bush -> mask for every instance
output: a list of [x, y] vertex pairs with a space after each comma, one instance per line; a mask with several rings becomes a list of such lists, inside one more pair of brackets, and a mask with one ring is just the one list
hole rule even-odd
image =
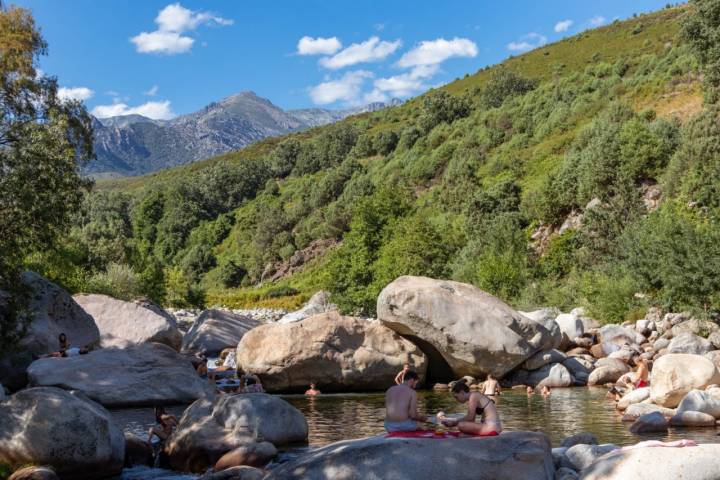
[[129, 301], [143, 296], [143, 282], [141, 277], [128, 265], [112, 263], [108, 265], [107, 270], [96, 274], [89, 279], [85, 288], [88, 293], [98, 293], [107, 295], [116, 298]]
[[466, 98], [454, 96], [444, 91], [433, 91], [423, 96], [423, 112], [420, 119], [420, 127], [424, 132], [428, 132], [434, 128], [438, 124], [445, 122], [449, 124], [458, 119], [468, 116], [471, 110], [470, 104]]
[[171, 267], [164, 272], [166, 297], [166, 305], [178, 308], [186, 308], [190, 307], [197, 308], [204, 308], [204, 293], [198, 286], [193, 284], [181, 268], [177, 267]]
[[524, 94], [535, 89], [538, 85], [538, 81], [525, 78], [505, 69], [500, 69], [493, 73], [482, 93], [481, 100], [481, 104], [486, 108], [497, 108], [501, 106], [507, 98]]

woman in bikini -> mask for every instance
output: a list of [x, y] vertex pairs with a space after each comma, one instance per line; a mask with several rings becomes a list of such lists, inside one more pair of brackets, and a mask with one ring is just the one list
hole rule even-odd
[[[467, 384], [461, 380], [456, 383], [452, 389], [452, 395], [459, 403], [468, 403], [468, 412], [463, 418], [457, 419], [447, 418], [442, 412], [438, 414], [438, 418], [445, 425], [449, 427], [457, 426], [460, 432], [472, 435], [483, 436], [495, 436], [501, 433], [502, 427], [494, 401], [483, 394], [476, 392], [471, 393]], [[475, 422], [477, 415], [482, 419], [480, 423]]]

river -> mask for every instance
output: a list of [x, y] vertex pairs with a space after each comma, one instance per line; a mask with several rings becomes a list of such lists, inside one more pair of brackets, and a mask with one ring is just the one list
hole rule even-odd
[[[594, 433], [601, 443], [614, 443], [620, 445], [633, 444], [643, 440], [654, 439], [668, 441], [686, 438], [705, 443], [720, 443], [717, 428], [672, 429], [666, 434], [633, 435], [628, 431], [629, 424], [621, 422], [621, 414], [615, 410], [613, 402], [605, 399], [606, 388], [578, 388], [554, 389], [552, 395], [546, 398], [539, 395], [527, 396], [524, 390], [507, 390], [497, 400], [504, 431], [524, 430], [545, 432], [551, 439], [553, 446], [558, 446], [563, 439], [576, 433], [587, 431]], [[282, 453], [281, 460], [291, 458], [309, 448], [337, 441], [375, 435], [383, 432], [384, 398], [382, 393], [365, 394], [328, 394], [309, 399], [301, 395], [282, 396], [305, 415], [309, 426], [308, 446], [293, 448]], [[112, 411], [113, 419], [126, 430], [145, 438], [153, 420], [152, 409], [125, 409]], [[420, 392], [419, 409], [433, 415], [439, 410], [447, 412], [463, 412], [464, 406], [459, 404], [446, 392]], [[183, 480], [197, 478], [193, 476], [140, 468], [125, 471], [121, 479], [128, 480], [152, 479], [159, 480]], [[179, 418], [185, 407], [179, 406], [168, 409]]]

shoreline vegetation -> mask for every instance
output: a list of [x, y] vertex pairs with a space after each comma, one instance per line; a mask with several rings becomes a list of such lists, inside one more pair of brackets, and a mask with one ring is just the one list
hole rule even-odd
[[[644, 443], [619, 449], [586, 432], [566, 439], [555, 449], [544, 432], [506, 431], [490, 438], [390, 438], [383, 436], [336, 442], [274, 466], [279, 448], [308, 441], [308, 419], [277, 393], [312, 390], [345, 392], [388, 389], [406, 363], [438, 392], [465, 381], [468, 400], [491, 374], [503, 388], [538, 389], [551, 400], [554, 388], [604, 385], [633, 433], [666, 432], [669, 427], [715, 429], [720, 415], [720, 173], [720, 0], [693, 0], [576, 35], [483, 70], [390, 109], [354, 116], [329, 126], [262, 141], [236, 152], [144, 177], [91, 183], [80, 176], [78, 165], [92, 157], [92, 122], [82, 102], [59, 99], [57, 79], [38, 72], [37, 61], [48, 49], [29, 10], [13, 7], [0, 11], [0, 213], [0, 479], [96, 479], [118, 475], [135, 464], [204, 474], [204, 479], [455, 478], [595, 479], [708, 478], [720, 470], [720, 443]], [[191, 404], [178, 420], [156, 409], [158, 444], [123, 432], [106, 409]], [[222, 358], [209, 369], [208, 358]]]

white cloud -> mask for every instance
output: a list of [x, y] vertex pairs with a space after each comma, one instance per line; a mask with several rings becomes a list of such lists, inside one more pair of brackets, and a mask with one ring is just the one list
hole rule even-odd
[[381, 41], [378, 37], [374, 36], [361, 43], [354, 43], [333, 56], [320, 59], [320, 64], [325, 67], [331, 69], [338, 69], [364, 62], [370, 62], [382, 60], [397, 50], [402, 44], [401, 40], [397, 40], [393, 42]]
[[374, 89], [365, 97], [373, 99], [367, 101], [386, 101], [388, 96], [395, 97], [406, 97], [427, 89], [430, 87], [423, 81], [435, 75], [439, 70], [439, 65], [420, 65], [414, 68], [409, 72], [394, 76], [376, 79], [373, 83]]
[[329, 55], [333, 54], [342, 48], [342, 45], [340, 41], [337, 37], [323, 38], [321, 37], [313, 38], [309, 36], [304, 36], [299, 41], [297, 45], [297, 53], [300, 55], [316, 55], [320, 54], [325, 55]]
[[116, 103], [109, 105], [99, 105], [92, 109], [91, 113], [98, 118], [104, 118], [123, 115], [138, 114], [152, 119], [161, 120], [165, 120], [174, 117], [171, 107], [170, 101], [152, 101], [133, 107], [131, 107], [124, 103]]
[[559, 33], [565, 32], [572, 26], [574, 22], [573, 21], [568, 19], [568, 20], [559, 21], [554, 27], [554, 32]]
[[150, 89], [144, 92], [143, 91], [143, 95], [150, 96], [156, 96], [159, 90], [159, 88], [157, 85], [153, 85]]
[[604, 25], [607, 21], [605, 17], [599, 15], [594, 17], [589, 21], [591, 26], [596, 27], [598, 27]]
[[328, 80], [313, 87], [309, 91], [311, 99], [315, 104], [322, 105], [341, 101], [347, 104], [357, 104], [364, 84], [366, 79], [373, 77], [371, 72], [363, 70], [358, 70], [345, 73], [340, 79], [334, 80]]
[[433, 41], [424, 41], [403, 55], [398, 62], [398, 66], [403, 67], [411, 67], [421, 65], [429, 65], [438, 64], [452, 57], [475, 57], [478, 52], [476, 44], [470, 40], [457, 37], [451, 40], [440, 38]]
[[175, 54], [188, 52], [192, 47], [195, 41], [192, 37], [182, 34], [188, 31], [196, 29], [199, 25], [216, 25], [225, 26], [234, 24], [232, 20], [226, 19], [209, 12], [198, 12], [190, 10], [177, 3], [168, 5], [160, 11], [155, 19], [158, 29], [151, 32], [142, 32], [129, 40], [136, 45], [136, 51], [140, 53], [146, 53]]
[[510, 42], [507, 46], [508, 49], [515, 52], [533, 50], [531, 49], [537, 48], [546, 44], [547, 42], [547, 37], [533, 32], [534, 33], [529, 33], [520, 38], [520, 41], [516, 42]]
[[90, 99], [94, 95], [94, 91], [86, 87], [59, 87], [57, 94], [58, 98], [62, 100], [73, 100], [84, 101]]

